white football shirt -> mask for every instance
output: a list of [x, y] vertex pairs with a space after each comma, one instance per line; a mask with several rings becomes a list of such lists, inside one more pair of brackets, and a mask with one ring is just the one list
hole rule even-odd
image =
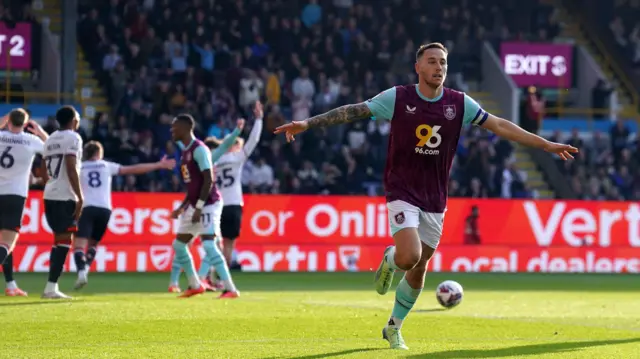
[[112, 176], [118, 175], [121, 167], [119, 164], [102, 160], [95, 161], [84, 161], [81, 168], [80, 181], [84, 197], [83, 207], [97, 207], [112, 210]]
[[35, 154], [43, 152], [44, 142], [39, 138], [26, 132], [14, 133], [7, 131], [0, 131], [0, 195], [18, 195], [26, 198], [28, 196], [29, 182], [30, 175]]
[[67, 173], [66, 163], [63, 158], [68, 155], [77, 157], [76, 170], [79, 172], [81, 168], [82, 150], [82, 140], [77, 132], [70, 130], [60, 130], [53, 133], [47, 140], [44, 145], [44, 151], [43, 155], [45, 162], [49, 179], [45, 186], [44, 195], [44, 199], [51, 200], [65, 201], [70, 200], [77, 201], [78, 199], [71, 186]]
[[237, 152], [228, 152], [221, 156], [214, 164], [215, 168], [216, 184], [220, 192], [225, 206], [230, 205], [243, 205], [242, 178], [242, 170], [246, 161], [257, 146], [263, 127], [263, 119], [256, 119], [256, 120], [243, 149]]

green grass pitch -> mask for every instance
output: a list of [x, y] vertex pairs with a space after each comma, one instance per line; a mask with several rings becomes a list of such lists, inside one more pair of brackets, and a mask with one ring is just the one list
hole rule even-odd
[[[394, 292], [379, 297], [373, 289], [371, 273], [298, 273], [236, 274], [236, 281], [244, 296], [237, 300], [218, 301], [213, 294], [187, 299], [176, 299], [175, 295], [166, 293], [168, 274], [91, 274], [89, 285], [81, 292], [75, 293], [70, 289], [76, 274], [64, 273], [60, 289], [77, 297], [72, 302], [39, 300], [47, 274], [17, 274], [16, 278], [23, 288], [32, 294], [29, 298], [0, 298], [0, 316], [3, 322], [0, 358], [345, 358], [576, 358], [621, 359], [640, 358], [640, 282], [637, 276], [623, 275], [465, 274], [428, 274], [425, 291], [402, 328], [409, 351], [391, 351], [380, 336], [394, 300]], [[434, 289], [439, 282], [446, 279], [458, 280], [466, 289], [463, 304], [451, 310], [441, 310], [435, 300]]]

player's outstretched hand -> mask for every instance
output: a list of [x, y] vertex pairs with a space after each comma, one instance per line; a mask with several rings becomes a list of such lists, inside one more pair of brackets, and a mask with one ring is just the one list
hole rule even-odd
[[178, 208], [172, 211], [171, 216], [172, 219], [178, 219], [181, 214], [183, 213], [184, 209], [181, 207]]
[[42, 127], [35, 121], [33, 120], [29, 120], [26, 125], [25, 128], [27, 131], [33, 134], [38, 136], [42, 134], [46, 133]]
[[246, 122], [244, 118], [243, 120], [242, 118], [237, 120], [237, 128], [241, 130], [243, 130], [245, 123]]
[[579, 151], [578, 149], [570, 145], [557, 143], [553, 142], [548, 142], [544, 149], [547, 152], [556, 154], [560, 156], [564, 160], [573, 159], [573, 153], [578, 153]]
[[308, 129], [308, 124], [306, 120], [304, 121], [293, 121], [290, 123], [277, 127], [274, 131], [275, 134], [285, 133], [286, 138], [287, 142], [291, 142], [295, 140], [294, 137], [296, 135], [303, 132]]
[[256, 119], [262, 119], [264, 115], [263, 106], [261, 102], [259, 101], [257, 101], [254, 107], [253, 112], [254, 115]]
[[202, 214], [202, 209], [198, 209], [196, 208], [193, 213], [192, 218], [192, 223], [194, 223], [195, 224], [200, 222]]
[[166, 155], [161, 158], [161, 159], [158, 163], [158, 164], [161, 169], [165, 169], [170, 170], [175, 168], [176, 163], [175, 159], [168, 159]]

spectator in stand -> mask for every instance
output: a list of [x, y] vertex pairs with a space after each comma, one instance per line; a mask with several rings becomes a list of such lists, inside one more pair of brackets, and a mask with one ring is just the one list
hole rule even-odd
[[610, 135], [611, 143], [611, 148], [613, 152], [614, 159], [619, 159], [623, 149], [628, 145], [630, 134], [629, 130], [622, 121], [617, 121], [616, 124], [611, 127]]
[[541, 93], [534, 86], [530, 86], [528, 89], [526, 104], [527, 126], [524, 128], [534, 133], [537, 133], [540, 127], [545, 115], [545, 101]]
[[258, 193], [270, 193], [269, 187], [273, 185], [274, 181], [274, 173], [272, 168], [266, 162], [263, 158], [259, 158], [256, 164], [252, 168], [249, 179], [249, 184], [252, 189]]
[[604, 80], [598, 80], [596, 86], [592, 90], [591, 98], [591, 102], [592, 108], [597, 111], [593, 115], [597, 120], [605, 117], [608, 106], [609, 98], [614, 89], [608, 86]]
[[247, 71], [246, 75], [240, 82], [240, 96], [239, 105], [242, 111], [246, 113], [250, 113], [252, 106], [259, 100], [264, 88], [264, 83], [255, 71]]
[[118, 48], [115, 44], [110, 47], [110, 52], [106, 55], [105, 55], [103, 60], [102, 69], [106, 71], [110, 71], [115, 69], [117, 64], [122, 62], [122, 58], [118, 52]]
[[306, 100], [311, 100], [314, 96], [316, 91], [314, 83], [309, 77], [309, 68], [303, 67], [300, 72], [300, 75], [294, 80], [292, 84], [292, 88], [293, 96], [299, 98]]

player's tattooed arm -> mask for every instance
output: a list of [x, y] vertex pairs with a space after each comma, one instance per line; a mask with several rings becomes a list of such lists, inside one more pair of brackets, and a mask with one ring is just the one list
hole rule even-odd
[[309, 128], [324, 127], [347, 123], [368, 118], [373, 116], [372, 112], [365, 103], [345, 105], [308, 119], [307, 121]]

